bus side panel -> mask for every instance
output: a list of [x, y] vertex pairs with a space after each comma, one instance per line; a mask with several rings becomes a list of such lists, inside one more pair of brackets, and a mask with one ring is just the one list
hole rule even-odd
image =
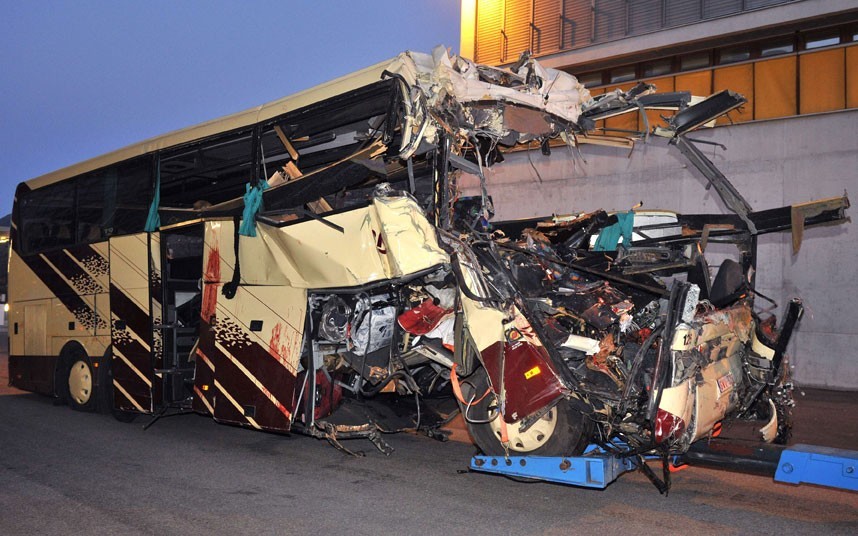
[[117, 409], [152, 412], [152, 400], [153, 367], [152, 358], [152, 321], [150, 308], [149, 241], [147, 232], [133, 235], [110, 238], [110, 304], [112, 328], [111, 332], [113, 361], [114, 403]]
[[95, 337], [98, 330], [105, 331], [107, 324], [106, 318], [96, 309], [96, 295], [106, 290], [101, 271], [94, 266], [103, 266], [92, 246], [87, 245], [63, 250], [56, 250], [22, 257], [15, 248], [10, 253], [10, 280], [15, 282], [10, 286], [10, 384], [21, 388], [51, 394], [55, 392], [55, 371], [58, 358], [66, 344], [73, 341], [81, 344], [95, 362], [101, 357], [105, 348], [104, 337]]
[[[220, 258], [218, 243], [211, 235], [223, 230], [219, 224], [214, 230], [210, 221], [206, 230], [205, 267], [200, 339], [196, 362], [195, 409], [213, 414], [216, 420], [276, 431], [287, 431], [290, 427], [295, 401], [296, 377], [300, 359], [306, 310], [306, 291], [285, 286], [239, 286], [233, 299], [228, 299], [221, 293], [224, 282], [220, 268], [224, 260]], [[233, 265], [227, 269], [231, 277]], [[251, 239], [243, 238], [242, 245]]]

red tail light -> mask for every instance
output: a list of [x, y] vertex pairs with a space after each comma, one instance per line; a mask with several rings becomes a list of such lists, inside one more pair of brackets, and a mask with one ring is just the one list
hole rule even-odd
[[662, 409], [658, 409], [656, 417], [654, 434], [656, 443], [660, 443], [668, 439], [680, 436], [686, 427], [686, 423], [679, 417]]

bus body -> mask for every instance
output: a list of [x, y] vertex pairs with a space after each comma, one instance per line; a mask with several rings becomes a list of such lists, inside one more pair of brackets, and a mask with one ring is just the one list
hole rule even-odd
[[[476, 443], [486, 453], [573, 454], [595, 438], [620, 439], [630, 452], [681, 453], [725, 418], [757, 419], [764, 440], [784, 440], [789, 431], [788, 410], [792, 403], [784, 350], [802, 309], [795, 301], [779, 328], [760, 319], [752, 307], [757, 234], [845, 220], [846, 196], [756, 212], [684, 135], [744, 103], [742, 97], [725, 91], [692, 106], [686, 94], [658, 95], [647, 85], [594, 98], [571, 75], [544, 69], [526, 54], [510, 71], [477, 65], [437, 50], [431, 55], [410, 53], [307, 92], [246, 112], [157, 138], [21, 184], [17, 190], [11, 230], [10, 278], [10, 382], [16, 387], [59, 397], [77, 409], [111, 411], [119, 418], [191, 409], [222, 422], [280, 432], [295, 430], [331, 440], [367, 436], [383, 449], [379, 432], [439, 426], [451, 413], [443, 405], [455, 397]], [[685, 215], [666, 212], [632, 215], [597, 211], [538, 221], [489, 223], [492, 211], [483, 168], [503, 161], [502, 154], [537, 142], [550, 155], [552, 144], [574, 147], [599, 119], [651, 108], [678, 111], [656, 134], [668, 138], [706, 176], [733, 215]], [[739, 262], [724, 262], [712, 282], [704, 253], [708, 239], [736, 244]], [[483, 195], [460, 200], [456, 183], [464, 174], [478, 178]], [[628, 140], [602, 137], [602, 143], [624, 144]]]

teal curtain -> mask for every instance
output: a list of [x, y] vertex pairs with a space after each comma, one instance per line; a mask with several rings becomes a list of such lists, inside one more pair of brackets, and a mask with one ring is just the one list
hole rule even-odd
[[244, 207], [241, 226], [238, 233], [243, 236], [256, 237], [256, 215], [259, 211], [262, 205], [263, 197], [263, 191], [269, 187], [267, 181], [257, 181], [256, 185], [252, 186], [249, 182], [246, 186], [246, 192], [243, 197], [244, 199]]
[[147, 220], [144, 229], [147, 232], [152, 232], [160, 227], [160, 217], [159, 213], [160, 195], [160, 163], [156, 168], [156, 179], [154, 193], [149, 209]]
[[603, 228], [598, 237], [594, 246], [594, 251], [616, 251], [621, 238], [622, 244], [625, 248], [629, 248], [631, 244], [634, 221], [634, 211], [629, 212], [617, 213], [618, 222], [610, 226]]

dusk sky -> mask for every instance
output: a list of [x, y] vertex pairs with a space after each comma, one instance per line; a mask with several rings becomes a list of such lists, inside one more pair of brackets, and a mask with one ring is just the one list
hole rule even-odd
[[113, 0], [40, 1], [0, 0], [0, 217], [11, 211], [15, 184], [138, 141], [259, 105], [381, 61], [408, 49], [428, 52], [438, 43], [459, 51], [459, 0], [286, 1], [154, 0], [136, 2]]

